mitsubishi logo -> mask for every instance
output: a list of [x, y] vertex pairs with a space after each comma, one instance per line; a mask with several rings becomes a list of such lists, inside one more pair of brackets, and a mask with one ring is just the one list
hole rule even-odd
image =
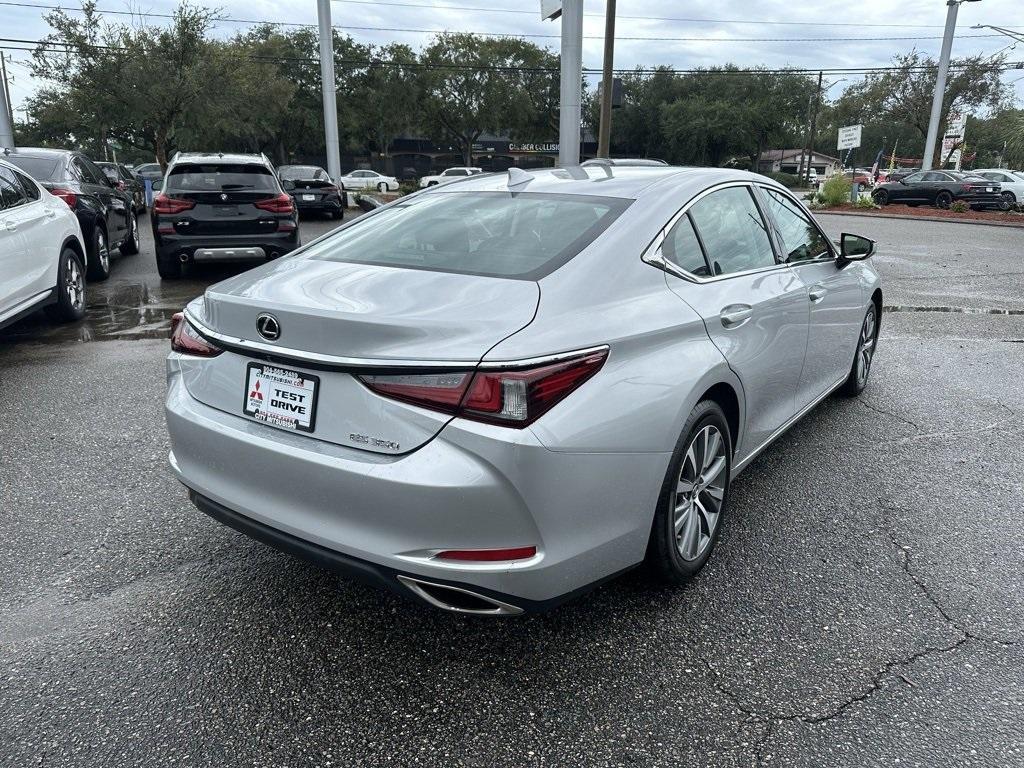
[[258, 315], [256, 322], [257, 332], [265, 339], [271, 341], [276, 341], [280, 336], [280, 326], [278, 320], [272, 315], [265, 313]]

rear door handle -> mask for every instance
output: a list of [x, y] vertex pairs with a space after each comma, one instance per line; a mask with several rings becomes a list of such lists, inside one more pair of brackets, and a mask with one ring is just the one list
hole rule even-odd
[[809, 289], [809, 294], [810, 301], [816, 303], [822, 300], [829, 291], [823, 286], [817, 285]]
[[722, 309], [720, 313], [720, 319], [724, 327], [729, 328], [738, 327], [748, 320], [752, 315], [752, 307], [749, 305], [738, 304], [734, 305], [730, 305]]
[[10, 220], [5, 220], [3, 223], [3, 228], [7, 231], [12, 231], [12, 232], [17, 230], [17, 224]]

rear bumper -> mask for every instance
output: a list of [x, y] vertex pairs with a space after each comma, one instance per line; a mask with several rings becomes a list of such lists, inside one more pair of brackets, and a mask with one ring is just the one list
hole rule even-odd
[[235, 249], [260, 248], [267, 257], [283, 255], [299, 247], [300, 241], [298, 229], [288, 232], [279, 232], [249, 235], [200, 235], [194, 236], [172, 235], [155, 235], [155, 245], [157, 253], [160, 257], [180, 258], [184, 256], [186, 261], [192, 261], [197, 249]]
[[296, 198], [295, 201], [296, 208], [301, 212], [343, 212], [344, 208], [341, 202], [340, 198], [331, 198], [312, 201], [306, 201]]
[[[578, 454], [550, 452], [529, 432], [454, 421], [420, 449], [401, 455], [384, 455], [336, 445], [272, 427], [201, 404], [187, 393], [173, 357], [169, 359], [169, 389], [165, 413], [172, 444], [171, 467], [204, 512], [262, 541], [410, 598], [416, 595], [398, 576], [465, 588], [531, 612], [552, 607], [643, 561], [654, 508], [668, 462], [668, 454]], [[538, 555], [515, 563], [472, 564], [438, 561], [431, 556], [440, 549], [484, 549], [536, 545]]]

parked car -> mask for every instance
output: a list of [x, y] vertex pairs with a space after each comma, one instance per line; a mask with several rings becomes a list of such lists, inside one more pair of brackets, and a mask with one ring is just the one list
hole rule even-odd
[[[796, 196], [764, 176], [725, 168], [593, 168], [574, 176], [560, 169], [482, 175], [377, 209], [315, 241], [285, 261], [268, 264], [207, 289], [176, 317], [168, 363], [167, 421], [172, 449], [170, 465], [201, 511], [266, 543], [450, 611], [504, 616], [546, 609], [644, 561], [668, 583], [686, 582], [708, 562], [730, 507], [730, 482], [768, 445], [831, 392], [855, 396], [868, 385], [883, 301], [870, 240], [844, 233], [837, 249]], [[774, 513], [785, 500], [765, 498], [765, 511]]]
[[85, 247], [77, 217], [65, 203], [50, 193], [19, 168], [0, 158], [0, 329], [44, 306], [58, 321], [74, 321], [84, 317], [86, 302], [85, 273]]
[[162, 279], [180, 278], [184, 265], [196, 262], [264, 260], [274, 259], [295, 249], [300, 244], [297, 211], [292, 197], [284, 191], [272, 165], [264, 155], [197, 153], [177, 153], [170, 162], [163, 182], [155, 182], [161, 193], [153, 200], [151, 215], [158, 271]]
[[132, 171], [143, 180], [155, 181], [163, 179], [164, 174], [163, 169], [159, 163], [146, 163], [134, 167]]
[[874, 183], [871, 175], [870, 170], [856, 169], [858, 170], [848, 169], [842, 172], [843, 177], [851, 184], [856, 183], [866, 188], [872, 187]]
[[446, 183], [483, 172], [482, 168], [472, 167], [454, 167], [447, 169], [436, 175], [431, 175], [423, 176], [418, 183], [421, 188]]
[[127, 193], [131, 196], [133, 209], [136, 214], [144, 212], [146, 208], [145, 189], [143, 182], [124, 165], [111, 162], [95, 162], [108, 179], [113, 182], [118, 189]]
[[940, 208], [949, 208], [954, 201], [961, 200], [973, 207], [986, 207], [999, 206], [1001, 199], [1000, 184], [980, 178], [971, 178], [965, 174], [952, 171], [931, 170], [913, 173], [896, 181], [878, 185], [872, 193], [872, 198], [876, 204], [884, 206], [890, 203], [904, 203], [910, 206], [925, 204], [933, 205]]
[[668, 164], [664, 160], [647, 158], [591, 158], [580, 163], [584, 167], [606, 165], [617, 167], [632, 167], [665, 166]]
[[375, 171], [369, 170], [354, 170], [336, 180], [347, 190], [374, 190], [383, 192], [399, 190], [399, 182], [395, 177], [383, 175]]
[[998, 183], [1000, 187], [1001, 208], [1008, 210], [1018, 203], [1024, 203], [1024, 176], [1005, 169], [979, 169], [971, 172], [989, 181]]
[[132, 209], [132, 199], [128, 193], [117, 189], [98, 166], [82, 153], [64, 150], [36, 148], [19, 148], [4, 156], [7, 160], [31, 176], [52, 194], [62, 199], [77, 215], [86, 247], [86, 277], [93, 282], [109, 278], [111, 266], [111, 253], [116, 247], [123, 256], [138, 254], [139, 249], [139, 236], [137, 216]]
[[344, 187], [340, 187], [332, 181], [327, 171], [319, 166], [288, 165], [279, 167], [277, 171], [284, 190], [291, 194], [300, 213], [305, 212], [316, 212], [342, 219], [346, 205]]

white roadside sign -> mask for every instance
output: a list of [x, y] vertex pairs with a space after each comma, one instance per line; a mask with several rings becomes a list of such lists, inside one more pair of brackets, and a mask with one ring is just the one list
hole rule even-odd
[[840, 127], [838, 134], [838, 150], [858, 148], [861, 144], [862, 125]]

